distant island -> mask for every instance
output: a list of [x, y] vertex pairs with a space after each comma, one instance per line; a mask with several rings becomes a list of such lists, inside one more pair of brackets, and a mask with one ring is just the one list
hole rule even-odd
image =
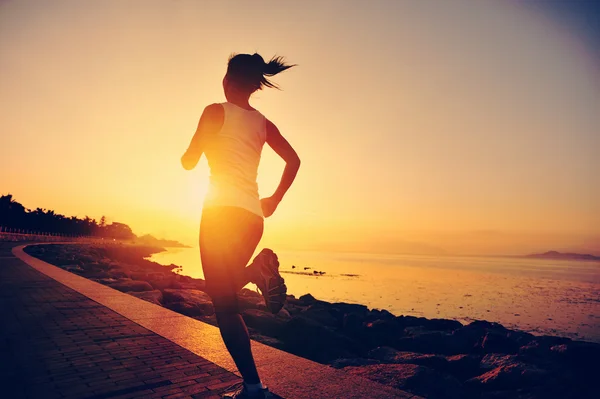
[[583, 260], [600, 261], [600, 256], [597, 256], [589, 254], [567, 253], [563, 253], [556, 251], [549, 251], [544, 253], [539, 254], [535, 254], [525, 255], [524, 257], [528, 258], [545, 259], [572, 260]]
[[149, 234], [147, 234], [136, 238], [135, 241], [142, 244], [150, 246], [169, 247], [187, 248], [191, 248], [191, 247], [174, 240], [158, 239], [153, 236]]

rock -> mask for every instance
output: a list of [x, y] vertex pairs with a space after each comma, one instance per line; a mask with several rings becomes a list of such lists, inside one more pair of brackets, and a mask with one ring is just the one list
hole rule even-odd
[[300, 316], [294, 316], [292, 319], [286, 322], [281, 333], [277, 338], [284, 342], [285, 350], [300, 356], [322, 363], [327, 363], [339, 358], [350, 358], [360, 356], [363, 352], [363, 347], [360, 343], [334, 331], [328, 327], [324, 326], [313, 320]]
[[[182, 289], [182, 285], [177, 278], [178, 276], [174, 274], [169, 272], [169, 274], [157, 273], [149, 273], [146, 278], [149, 283], [156, 289], [160, 290], [171, 289]], [[191, 288], [194, 289], [193, 285]]]
[[519, 363], [510, 364], [497, 367], [479, 376], [470, 379], [465, 382], [466, 387], [479, 391], [492, 390], [501, 390], [522, 388], [541, 383], [547, 378], [548, 372], [535, 366], [519, 362]]
[[118, 290], [124, 292], [135, 291], [133, 292], [152, 291], [153, 287], [148, 283], [144, 281], [128, 280], [120, 280], [116, 282], [109, 285], [110, 287]]
[[571, 342], [564, 344], [552, 346], [550, 349], [551, 353], [555, 355], [559, 360], [569, 363], [574, 368], [586, 370], [598, 370], [598, 361], [600, 358], [600, 344], [580, 341], [571, 341]]
[[520, 331], [508, 330], [506, 337], [513, 342], [519, 347], [524, 346], [533, 341], [535, 337], [535, 336], [529, 333]]
[[331, 362], [330, 365], [331, 366], [338, 369], [351, 366], [362, 366], [376, 364], [380, 364], [381, 362], [375, 359], [355, 358], [346, 359], [342, 358], [343, 359], [337, 359]]
[[365, 324], [355, 335], [370, 348], [374, 348], [380, 346], [388, 346], [403, 350], [403, 348], [397, 348], [396, 345], [400, 338], [404, 336], [404, 328], [400, 325], [399, 325], [395, 319], [386, 319], [384, 320], [380, 319]]
[[306, 295], [302, 295], [299, 299], [299, 302], [303, 305], [309, 305], [313, 304], [318, 301], [310, 294], [304, 294]]
[[289, 307], [304, 307], [304, 301], [302, 301], [299, 299], [295, 298], [295, 296], [293, 295], [287, 295], [286, 297], [286, 301], [285, 305]]
[[258, 334], [254, 333], [256, 334], [251, 334], [251, 338], [266, 345], [276, 348], [280, 349], [283, 347], [283, 343], [277, 339], [272, 337], [267, 336], [260, 334]]
[[149, 302], [162, 306], [163, 295], [161, 291], [159, 290], [152, 290], [154, 291], [136, 292], [129, 292], [129, 294]]
[[252, 328], [260, 332], [260, 334], [277, 338], [281, 333], [286, 322], [271, 313], [266, 311], [255, 309], [247, 309], [242, 312], [242, 316], [247, 326]]
[[292, 318], [291, 314], [284, 308], [283, 308], [277, 313], [277, 317], [281, 318], [285, 320], [288, 320]]
[[243, 288], [238, 294], [239, 297], [252, 298], [262, 298], [262, 295], [255, 291], [245, 288]]
[[[465, 349], [462, 353], [474, 351], [478, 353], [485, 352], [482, 346], [485, 338], [490, 332], [494, 337], [489, 339], [488, 348], [492, 348], [497, 343], [500, 347], [504, 341], [499, 337], [494, 343], [494, 339], [500, 336], [505, 336], [510, 332], [500, 324], [477, 320], [454, 331], [453, 334], [457, 340], [460, 340]], [[511, 347], [515, 354], [518, 350], [518, 344], [514, 347]]]
[[206, 290], [206, 284], [205, 280], [201, 279], [192, 279], [179, 283], [181, 284], [181, 288], [190, 289], [196, 289], [204, 291]]
[[438, 370], [442, 370], [446, 368], [447, 362], [445, 358], [439, 355], [427, 354], [399, 351], [393, 348], [387, 347], [379, 347], [368, 352], [367, 356], [369, 358], [378, 360], [384, 363], [407, 364], [414, 364], [426, 366]]
[[542, 348], [538, 342], [534, 340], [523, 346], [519, 347], [519, 355], [527, 357], [540, 357], [545, 355], [550, 351], [545, 348]]
[[214, 312], [214, 307], [210, 296], [204, 292], [199, 290], [166, 289], [162, 291], [163, 293], [165, 306], [179, 313], [189, 316], [212, 315]]
[[463, 354], [448, 356], [446, 358], [446, 366], [445, 371], [454, 376], [461, 381], [474, 377], [480, 373], [480, 364], [481, 358], [479, 355]]
[[378, 320], [391, 320], [396, 319], [396, 316], [384, 309], [373, 309], [367, 313], [367, 320], [368, 322], [372, 322]]
[[117, 279], [130, 278], [131, 276], [126, 272], [121, 269], [111, 268], [108, 272], [108, 276], [112, 278]]
[[267, 310], [265, 303], [263, 298], [261, 297], [238, 296], [238, 300], [241, 310], [243, 311], [247, 309], [252, 309]]
[[359, 304], [354, 304], [342, 302], [330, 303], [330, 307], [343, 314], [351, 314], [349, 313], [365, 315], [369, 312], [367, 306]]
[[405, 328], [410, 327], [423, 327], [424, 330], [435, 331], [452, 331], [464, 327], [461, 323], [455, 320], [441, 319], [427, 319], [423, 317], [403, 316], [396, 317], [397, 322]]
[[336, 328], [341, 326], [341, 321], [342, 315], [338, 310], [334, 309], [329, 306], [324, 306], [318, 303], [314, 303], [300, 313], [301, 316], [314, 320], [323, 325]]
[[214, 308], [207, 305], [205, 306], [201, 306], [196, 303], [182, 302], [170, 302], [163, 305], [167, 308], [183, 315], [193, 317], [199, 316], [210, 315], [214, 313]]
[[147, 281], [149, 277], [149, 275], [147, 272], [133, 271], [129, 273], [131, 274], [130, 275], [131, 279], [136, 280]]
[[79, 273], [83, 271], [85, 269], [83, 269], [78, 265], [74, 264], [76, 265], [66, 265], [60, 266], [65, 270], [74, 273]]
[[378, 365], [371, 365], [356, 367], [347, 367], [343, 369], [350, 374], [370, 379], [385, 385], [408, 391], [418, 395], [421, 395], [429, 399], [456, 399], [463, 398], [463, 394], [461, 386], [458, 380], [451, 376], [438, 372], [426, 367], [412, 364], [382, 364]]
[[425, 353], [449, 355], [453, 355], [468, 352], [469, 348], [465, 341], [459, 337], [455, 336], [453, 333], [437, 331], [423, 331], [417, 332], [413, 331], [410, 336], [403, 337], [399, 339], [391, 346], [402, 351]]
[[517, 342], [513, 340], [511, 340], [506, 332], [502, 332], [488, 331], [485, 335], [474, 347], [475, 350], [482, 353], [499, 353], [514, 354], [519, 351], [519, 346]]
[[359, 313], [347, 313], [343, 316], [341, 329], [346, 333], [352, 335], [357, 335], [362, 330], [364, 325], [365, 317]]
[[570, 338], [553, 336], [543, 335], [545, 336], [536, 336], [534, 341], [538, 342], [541, 347], [545, 347], [550, 348], [553, 346], [571, 343], [572, 341]]
[[479, 367], [484, 370], [489, 370], [494, 369], [500, 367], [508, 366], [519, 362], [518, 358], [514, 355], [494, 354], [486, 354], [481, 360]]

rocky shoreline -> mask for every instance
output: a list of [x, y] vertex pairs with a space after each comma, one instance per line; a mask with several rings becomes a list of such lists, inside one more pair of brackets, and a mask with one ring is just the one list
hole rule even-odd
[[[454, 320], [396, 316], [385, 310], [369, 309], [363, 305], [320, 301], [309, 294], [296, 298], [290, 295], [284, 308], [277, 316], [267, 312], [260, 294], [244, 288], [239, 296], [243, 314], [253, 339], [294, 354], [428, 398], [477, 398], [486, 399], [583, 398], [592, 397], [600, 356], [600, 344], [579, 341], [553, 336], [535, 336], [525, 332], [507, 329], [500, 324], [477, 320], [467, 325]], [[47, 244], [25, 248], [26, 252], [61, 268], [177, 312], [216, 325], [212, 302], [204, 290], [204, 281], [175, 273], [177, 265], [165, 266], [143, 259], [163, 248], [120, 244], [112, 245], [86, 245]]]

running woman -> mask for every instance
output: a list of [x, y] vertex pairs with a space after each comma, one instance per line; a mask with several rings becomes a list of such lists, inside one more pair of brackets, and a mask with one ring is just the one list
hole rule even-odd
[[[199, 242], [202, 266], [206, 282], [207, 292], [211, 297], [214, 305], [218, 326], [225, 344], [243, 378], [243, 382], [224, 395], [223, 398], [258, 399], [271, 397], [267, 388], [261, 383], [252, 354], [249, 333], [240, 312], [237, 293], [249, 282], [256, 284], [262, 295], [269, 310], [276, 314], [283, 306], [286, 295], [286, 286], [278, 271], [279, 263], [276, 255], [270, 249], [263, 249], [250, 265], [246, 266], [255, 251], [263, 233], [263, 218], [271, 216], [295, 179], [300, 163], [298, 155], [274, 124], [249, 104], [249, 98], [256, 91], [266, 87], [277, 88], [268, 78], [288, 69], [293, 66], [285, 63], [282, 57], [273, 57], [268, 63], [257, 53], [233, 55], [229, 60], [226, 74], [223, 80], [223, 88], [227, 102], [207, 106], [204, 110], [193, 138], [181, 161], [184, 168], [189, 171], [196, 166], [202, 154], [206, 154], [211, 173], [209, 189], [204, 204], [200, 226]], [[272, 196], [260, 199], [256, 179], [262, 149], [265, 141], [286, 163], [280, 183]]]

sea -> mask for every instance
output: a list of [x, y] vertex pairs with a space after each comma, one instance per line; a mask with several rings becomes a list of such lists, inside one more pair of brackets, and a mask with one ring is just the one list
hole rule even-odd
[[[280, 263], [280, 270], [290, 293], [297, 297], [309, 293], [319, 300], [364, 304], [371, 308], [385, 309], [396, 315], [405, 315], [452, 319], [467, 323], [474, 320], [484, 320], [500, 323], [508, 328], [526, 331], [538, 335], [555, 335], [600, 343], [600, 262], [537, 259], [508, 257], [430, 256], [292, 251], [280, 251], [278, 255]], [[182, 266], [178, 273], [197, 278], [203, 278], [198, 248], [170, 248], [153, 256], [149, 259], [164, 265], [174, 264]], [[247, 288], [255, 289], [250, 283]]]

